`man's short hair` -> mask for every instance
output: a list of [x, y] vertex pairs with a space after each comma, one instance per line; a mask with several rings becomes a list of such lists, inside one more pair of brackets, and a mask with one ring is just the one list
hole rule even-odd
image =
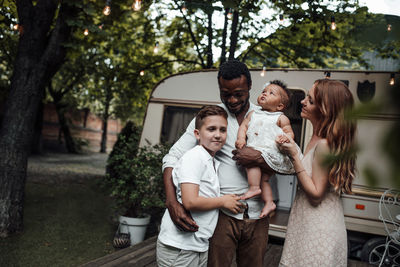
[[228, 114], [227, 113], [222, 107], [214, 105], [206, 105], [208, 106], [203, 106], [196, 116], [195, 123], [195, 129], [200, 129], [203, 124], [205, 118], [211, 116], [221, 116], [225, 118], [226, 119], [228, 118]]
[[220, 77], [224, 79], [225, 80], [232, 80], [236, 78], [240, 78], [243, 74], [246, 78], [249, 89], [251, 88], [252, 82], [250, 72], [248, 68], [244, 63], [237, 60], [230, 60], [225, 62], [220, 65], [217, 78], [218, 80], [218, 85], [219, 83], [219, 79]]
[[284, 105], [284, 109], [286, 109], [290, 106], [291, 100], [290, 102], [291, 97], [291, 93], [287, 87], [287, 86], [283, 81], [279, 80], [273, 80], [272, 82], [271, 80], [269, 84], [274, 84], [282, 88], [286, 95], [287, 96], [282, 95], [281, 100], [282, 98], [282, 104]]

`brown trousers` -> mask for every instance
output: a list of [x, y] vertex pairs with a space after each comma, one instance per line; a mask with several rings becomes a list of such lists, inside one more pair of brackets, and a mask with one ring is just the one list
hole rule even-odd
[[208, 267], [230, 267], [236, 252], [236, 262], [238, 267], [263, 267], [263, 259], [267, 248], [268, 236], [269, 220], [268, 216], [264, 218], [255, 220], [253, 219], [247, 219], [239, 220], [229, 216], [220, 211], [217, 225], [209, 244]]

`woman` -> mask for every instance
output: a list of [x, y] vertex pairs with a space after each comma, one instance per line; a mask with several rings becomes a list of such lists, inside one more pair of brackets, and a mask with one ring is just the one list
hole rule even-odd
[[316, 81], [306, 97], [302, 102], [303, 107], [300, 115], [311, 122], [313, 127], [313, 133], [311, 139], [306, 148], [304, 156], [299, 154], [293, 139], [285, 136], [278, 137], [277, 142], [281, 150], [289, 154], [293, 161], [299, 184], [297, 193], [291, 211], [280, 266], [347, 266], [347, 238], [342, 205], [340, 199], [340, 193], [351, 193], [351, 186], [355, 173], [355, 156], [353, 149], [356, 126], [354, 122], [345, 119], [345, 111], [353, 107], [354, 100], [351, 93], [346, 85], [340, 81], [325, 79]]

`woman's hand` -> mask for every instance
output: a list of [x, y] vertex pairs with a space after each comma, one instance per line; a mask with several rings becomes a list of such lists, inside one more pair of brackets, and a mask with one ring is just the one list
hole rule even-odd
[[288, 154], [291, 158], [293, 158], [297, 155], [298, 151], [297, 146], [293, 139], [290, 137], [286, 135], [279, 135], [275, 140], [281, 152]]
[[245, 207], [245, 206], [243, 203], [239, 202], [240, 198], [239, 196], [233, 195], [224, 195], [222, 196], [221, 196], [223, 203], [223, 208], [227, 209], [233, 213], [236, 214], [242, 211]]

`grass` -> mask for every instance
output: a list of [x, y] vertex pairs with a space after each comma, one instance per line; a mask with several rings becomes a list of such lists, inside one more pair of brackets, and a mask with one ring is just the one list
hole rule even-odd
[[43, 184], [35, 183], [27, 183], [25, 193], [24, 220], [24, 231], [19, 234], [0, 240], [0, 266], [77, 266], [115, 251], [111, 243], [116, 227], [112, 221], [111, 202], [100, 189], [93, 178], [80, 183]]

